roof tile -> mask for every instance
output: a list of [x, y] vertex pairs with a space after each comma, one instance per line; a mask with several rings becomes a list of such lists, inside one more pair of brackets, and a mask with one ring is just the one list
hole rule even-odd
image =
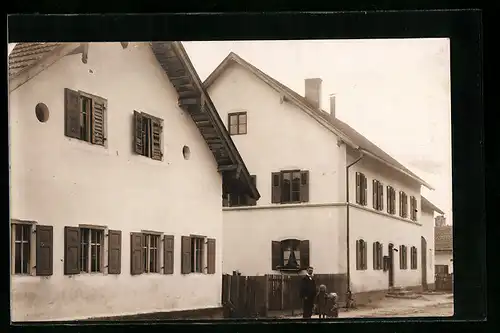
[[11, 52], [9, 56], [9, 78], [10, 78], [18, 74], [24, 70], [36, 64], [40, 60], [47, 54], [53, 51], [60, 43], [18, 43]]

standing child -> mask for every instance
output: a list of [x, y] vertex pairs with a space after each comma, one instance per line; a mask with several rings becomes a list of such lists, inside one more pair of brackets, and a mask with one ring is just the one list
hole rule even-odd
[[319, 316], [319, 318], [326, 318], [327, 308], [327, 303], [328, 297], [326, 287], [323, 283], [322, 285], [320, 285], [318, 294], [316, 296], [316, 301], [317, 309]]

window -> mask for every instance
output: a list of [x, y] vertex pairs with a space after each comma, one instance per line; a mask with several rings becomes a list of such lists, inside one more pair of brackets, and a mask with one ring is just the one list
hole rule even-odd
[[405, 218], [409, 217], [408, 216], [408, 199], [406, 193], [402, 191], [399, 192], [399, 196], [400, 204], [399, 202], [400, 217]]
[[367, 205], [367, 180], [364, 174], [362, 173], [356, 172], [356, 203], [365, 206]]
[[148, 273], [159, 273], [160, 269], [160, 235], [143, 233], [142, 235], [143, 239], [143, 254], [144, 258], [142, 264], [143, 262], [143, 272]]
[[405, 270], [407, 269], [407, 247], [404, 245], [400, 245], [399, 248], [400, 265], [400, 269]]
[[32, 222], [20, 221], [16, 220], [11, 226], [11, 233], [12, 247], [11, 252], [12, 256], [11, 265], [12, 274], [21, 275], [26, 275], [49, 276], [53, 274], [53, 226], [36, 225]]
[[383, 187], [382, 183], [377, 180], [373, 180], [372, 182], [373, 192], [373, 208], [377, 210], [382, 211], [384, 208], [383, 191]]
[[14, 274], [20, 274], [25, 275], [30, 274], [31, 268], [31, 240], [32, 224], [12, 224], [12, 239], [14, 243], [14, 249], [13, 253], [14, 257]]
[[182, 274], [199, 273], [215, 274], [216, 268], [216, 240], [211, 238], [207, 238], [203, 236], [182, 236], [181, 245], [181, 270]]
[[411, 196], [410, 199], [410, 217], [412, 221], [417, 221], [417, 201], [415, 197], [413, 196]]
[[373, 243], [373, 269], [376, 270], [381, 270], [383, 267], [383, 245], [379, 242], [378, 241]]
[[356, 241], [356, 265], [357, 270], [366, 270], [367, 268], [367, 249], [366, 242], [362, 239]]
[[417, 248], [415, 247], [411, 247], [411, 269], [417, 269]]
[[292, 171], [284, 171], [272, 173], [272, 203], [282, 203], [280, 204], [292, 203], [309, 202], [309, 171], [294, 170]]
[[309, 240], [287, 239], [285, 240], [272, 242], [272, 270], [294, 271], [305, 270], [310, 265], [309, 258]]
[[228, 116], [228, 123], [229, 131], [230, 135], [237, 135], [246, 134], [247, 132], [247, 113], [245, 112], [238, 112], [236, 113], [229, 113]]
[[135, 130], [134, 139], [134, 147], [136, 153], [143, 156], [148, 157], [154, 160], [162, 160], [163, 154], [162, 141], [162, 135], [163, 129], [162, 120], [156, 117], [138, 111], [134, 111]]
[[103, 230], [86, 228], [80, 228], [80, 271], [88, 273], [95, 272], [102, 272], [103, 268], [102, 260], [104, 251], [103, 250], [103, 238], [104, 232]]
[[[247, 206], [255, 206], [256, 204], [256, 200], [245, 194], [232, 193], [228, 193], [230, 194], [227, 194], [228, 198], [228, 202], [230, 207]], [[256, 186], [256, 177], [257, 176], [253, 175], [251, 176], [253, 184]]]
[[438, 275], [448, 275], [449, 273], [449, 269], [448, 265], [435, 265], [435, 274]]
[[69, 137], [77, 139], [98, 145], [104, 146], [106, 139], [105, 133], [107, 101], [104, 98], [77, 91], [65, 88], [65, 135]]
[[390, 214], [394, 215], [396, 211], [395, 206], [396, 198], [395, 194], [395, 190], [393, 187], [389, 186], [387, 186], [387, 212]]

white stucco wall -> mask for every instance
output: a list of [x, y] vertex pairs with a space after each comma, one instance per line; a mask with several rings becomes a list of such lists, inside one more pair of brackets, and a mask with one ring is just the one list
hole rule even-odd
[[[344, 224], [341, 215], [346, 206], [334, 206], [345, 201], [345, 157], [345, 148], [336, 145], [336, 136], [324, 128], [302, 111], [288, 102], [281, 102], [280, 94], [256, 77], [238, 65], [231, 65], [208, 90], [210, 96], [227, 127], [228, 113], [242, 111], [247, 111], [247, 135], [233, 135], [232, 138], [252, 174], [257, 175], [257, 186], [261, 195], [256, 207], [251, 207], [243, 209], [231, 208], [224, 209], [224, 272], [230, 273], [238, 268], [243, 274], [254, 275], [273, 273], [271, 269], [271, 241], [281, 240], [290, 237], [310, 240], [311, 263], [315, 268], [316, 273], [337, 273], [342, 271], [343, 262], [339, 261], [338, 253], [346, 250], [340, 247], [345, 240]], [[283, 205], [271, 204], [271, 173], [291, 169], [309, 170], [309, 203], [294, 205]]]
[[[119, 43], [91, 43], [87, 64], [82, 64], [81, 55], [67, 56], [9, 95], [9, 111], [11, 186], [11, 218], [37, 221], [41, 225], [54, 226], [53, 263], [53, 275], [49, 277], [23, 276], [12, 276], [12, 320], [74, 319], [94, 316], [107, 316], [162, 311], [193, 309], [220, 306], [221, 292], [222, 217], [221, 204], [221, 179], [214, 159], [190, 117], [178, 108], [176, 92], [154, 57], [149, 47], [143, 44], [130, 44], [126, 50]], [[63, 276], [64, 240], [64, 227], [80, 224], [103, 225], [122, 232], [122, 271], [120, 275], [84, 274], [73, 276]], [[64, 136], [64, 88], [79, 90], [106, 98], [108, 102], [107, 123], [107, 149]], [[152, 274], [130, 276], [130, 232], [138, 232], [142, 230], [154, 230], [175, 236], [174, 275]], [[217, 239], [216, 275], [180, 274], [180, 259], [181, 235], [202, 234]], [[164, 161], [158, 162], [132, 153], [134, 110], [142, 111], [163, 119]], [[44, 102], [50, 110], [50, 119], [45, 123], [40, 123], [35, 116], [35, 104]], [[191, 148], [190, 160], [183, 160], [182, 149], [185, 144]]]
[[453, 260], [452, 262], [453, 257], [452, 252], [445, 251], [440, 251], [436, 253], [435, 258], [435, 265], [448, 265], [448, 273], [453, 273]]
[[[368, 158], [364, 158], [350, 168], [349, 172], [350, 194], [349, 192], [351, 206], [350, 211], [350, 260], [352, 288], [353, 292], [387, 289], [389, 282], [389, 273], [382, 270], [373, 270], [373, 243], [377, 241], [383, 244], [383, 255], [388, 255], [388, 246], [391, 242], [397, 250], [401, 244], [407, 246], [407, 256], [408, 270], [399, 270], [399, 252], [394, 252], [394, 286], [420, 286], [422, 281], [421, 262], [421, 236], [428, 237], [422, 225], [420, 206], [420, 185], [400, 175], [378, 162]], [[367, 206], [359, 207], [356, 203], [356, 172], [362, 172], [367, 177]], [[359, 238], [367, 241], [367, 270], [356, 270], [356, 242]], [[384, 188], [384, 211], [376, 211], [373, 207], [373, 179], [380, 181]], [[396, 215], [387, 214], [387, 185], [394, 187], [396, 194]], [[408, 197], [408, 219], [399, 218], [399, 191], [404, 191]], [[410, 196], [415, 196], [417, 200], [417, 223], [410, 220]], [[412, 246], [417, 247], [418, 259], [417, 270], [412, 270], [410, 264], [410, 250]], [[357, 156], [348, 151], [348, 162], [354, 161]]]

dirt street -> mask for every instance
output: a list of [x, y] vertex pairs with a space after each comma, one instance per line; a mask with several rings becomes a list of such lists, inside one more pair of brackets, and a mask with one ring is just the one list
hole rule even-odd
[[[441, 295], [423, 295], [417, 299], [385, 298], [378, 303], [348, 311], [342, 311], [338, 314], [340, 318], [372, 318], [395, 317], [409, 317], [440, 316], [453, 316], [453, 294], [443, 294]], [[299, 316], [295, 316], [292, 318], [300, 318]]]

